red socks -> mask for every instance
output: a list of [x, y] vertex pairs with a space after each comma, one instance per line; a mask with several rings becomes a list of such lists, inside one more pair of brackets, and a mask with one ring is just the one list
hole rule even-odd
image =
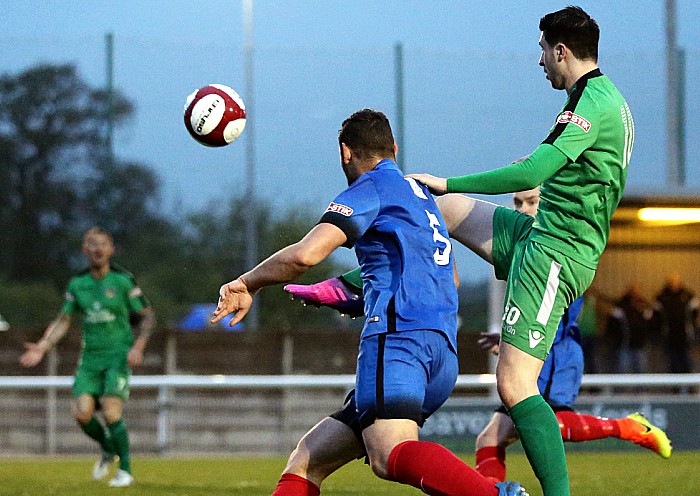
[[493, 482], [487, 479], [466, 464], [447, 449], [437, 443], [418, 441], [405, 441], [394, 448], [389, 457], [387, 470], [390, 479], [405, 484], [415, 487], [432, 496], [497, 496], [498, 492]]
[[292, 474], [283, 474], [280, 479], [276, 488], [272, 494], [272, 496], [320, 496], [320, 488], [310, 481], [300, 476]]
[[476, 469], [479, 473], [493, 482], [494, 484], [505, 480], [506, 474], [506, 467], [505, 463], [506, 455], [506, 451], [505, 447], [487, 446], [476, 451]]
[[609, 419], [588, 415], [579, 414], [571, 411], [560, 411], [555, 413], [560, 425], [563, 441], [578, 442], [620, 436], [620, 428], [616, 419]]

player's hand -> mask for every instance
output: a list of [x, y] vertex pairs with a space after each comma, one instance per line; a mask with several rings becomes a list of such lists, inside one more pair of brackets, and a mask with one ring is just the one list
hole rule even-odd
[[447, 193], [447, 179], [438, 177], [428, 174], [409, 174], [405, 177], [410, 177], [424, 185], [430, 190], [430, 192], [436, 195], [443, 195]]
[[26, 342], [24, 346], [26, 350], [20, 357], [20, 363], [25, 367], [33, 367], [39, 364], [42, 360], [45, 354], [45, 350], [40, 346], [36, 343]]
[[143, 362], [143, 351], [136, 347], [132, 347], [129, 351], [127, 355], [127, 360], [129, 367], [133, 367], [140, 366]]
[[498, 355], [500, 342], [500, 333], [480, 333], [480, 336], [477, 342], [480, 348], [485, 351]]
[[229, 314], [235, 314], [229, 324], [232, 327], [243, 319], [248, 312], [252, 304], [253, 296], [246, 285], [241, 278], [239, 278], [220, 287], [218, 303], [212, 319], [211, 324], [216, 323]]

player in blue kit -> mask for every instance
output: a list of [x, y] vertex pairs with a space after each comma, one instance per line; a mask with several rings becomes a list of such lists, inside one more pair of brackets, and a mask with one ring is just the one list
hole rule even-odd
[[[614, 437], [632, 442], [655, 452], [663, 458], [669, 458], [671, 454], [671, 445], [665, 433], [636, 412], [625, 418], [612, 419], [578, 413], [572, 409], [579, 392], [583, 371], [583, 354], [577, 321], [583, 305], [583, 298], [579, 298], [570, 305], [564, 313], [556, 333], [550, 353], [544, 363], [538, 379], [538, 388], [543, 397], [555, 412], [564, 441], [579, 442]], [[294, 297], [314, 306], [327, 306], [347, 315], [358, 316], [362, 314], [362, 291], [357, 269], [335, 278], [311, 285], [287, 285], [284, 289]], [[519, 439], [505, 407], [501, 406], [494, 413], [491, 420], [476, 439], [476, 470], [495, 482], [503, 481], [506, 476], [506, 448]], [[539, 188], [513, 193], [513, 206], [518, 212], [534, 217], [538, 209], [540, 196]], [[496, 353], [500, 342], [500, 333], [484, 333], [479, 340], [482, 349]], [[352, 394], [343, 409], [333, 414], [333, 418], [343, 421], [353, 417], [346, 412], [354, 410]], [[290, 460], [291, 466], [308, 465], [307, 458], [297, 455]]]
[[[356, 378], [355, 410], [347, 412], [358, 425], [371, 468], [379, 477], [413, 486], [433, 495], [508, 496], [525, 493], [517, 483], [495, 485], [439, 444], [418, 441], [418, 428], [449, 396], [457, 379], [456, 330], [457, 297], [450, 242], [439, 211], [431, 195], [413, 180], [405, 178], [395, 163], [396, 146], [388, 119], [380, 112], [366, 109], [356, 112], [344, 121], [338, 138], [341, 162], [349, 187], [333, 200], [317, 225], [300, 241], [277, 252], [250, 271], [221, 287], [213, 322], [235, 312], [231, 326], [240, 321], [249, 310], [255, 293], [263, 287], [292, 280], [323, 260], [340, 246], [355, 247], [362, 275], [366, 320], [361, 336]], [[362, 453], [362, 444], [348, 424], [333, 418], [326, 418], [309, 433], [319, 443], [326, 439], [325, 470], [331, 472]], [[318, 495], [323, 477], [285, 472], [273, 494], [277, 496]]]

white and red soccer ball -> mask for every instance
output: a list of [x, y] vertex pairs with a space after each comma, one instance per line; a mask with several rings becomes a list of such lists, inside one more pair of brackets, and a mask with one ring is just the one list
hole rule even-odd
[[188, 96], [185, 106], [184, 115], [185, 125], [191, 136], [200, 143], [212, 147], [220, 147], [232, 143], [240, 136], [246, 126], [246, 116], [245, 105], [238, 93], [228, 86], [217, 84], [211, 84], [198, 89]]

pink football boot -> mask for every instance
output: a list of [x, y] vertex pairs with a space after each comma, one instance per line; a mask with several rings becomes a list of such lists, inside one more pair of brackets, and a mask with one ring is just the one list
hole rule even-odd
[[318, 307], [325, 306], [333, 309], [341, 313], [341, 315], [348, 315], [352, 317], [358, 317], [363, 315], [364, 309], [364, 302], [362, 296], [356, 292], [357, 290], [348, 285], [339, 278], [333, 278], [311, 285], [298, 285], [292, 284], [284, 286], [284, 290], [291, 295], [293, 299], [299, 299], [305, 303]]

